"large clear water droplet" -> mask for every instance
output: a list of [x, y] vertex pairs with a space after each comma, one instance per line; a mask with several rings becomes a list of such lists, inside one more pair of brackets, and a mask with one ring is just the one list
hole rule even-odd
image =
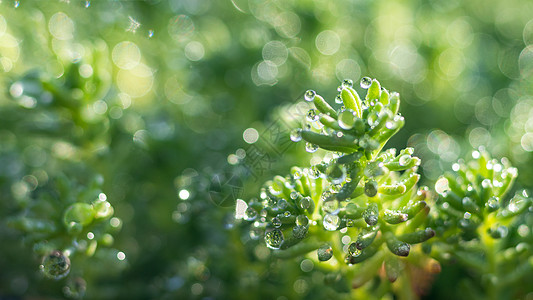
[[275, 229], [270, 231], [265, 234], [265, 240], [267, 247], [271, 248], [272, 249], [279, 249], [284, 240], [284, 236], [280, 229]]
[[258, 214], [254, 208], [248, 207], [245, 212], [245, 213], [244, 217], [246, 221], [251, 221], [255, 220]]
[[318, 249], [317, 250], [317, 254], [319, 261], [325, 261], [329, 260], [333, 256], [333, 252], [332, 248], [329, 244], [325, 244]]
[[357, 244], [354, 242], [350, 244], [348, 248], [348, 254], [351, 256], [355, 256], [355, 257], [360, 255], [362, 251], [357, 248]]
[[290, 193], [290, 197], [292, 200], [296, 200], [298, 198], [299, 194], [297, 191], [293, 191]]
[[288, 205], [288, 204], [287, 200], [284, 199], [280, 199], [277, 204], [278, 208], [282, 210], [284, 210]]
[[356, 118], [353, 112], [354, 111], [347, 110], [342, 112], [341, 112], [338, 117], [338, 123], [340, 127], [346, 130], [348, 130], [352, 129], [355, 123]]
[[338, 214], [339, 210], [340, 210], [339, 206], [339, 202], [335, 199], [331, 199], [328, 201], [323, 202], [322, 207], [323, 211], [329, 214]]
[[324, 217], [323, 221], [323, 225], [325, 229], [329, 231], [333, 231], [337, 230], [340, 224], [340, 218], [336, 215], [330, 214], [326, 214]]
[[343, 79], [342, 85], [341, 83], [342, 87], [346, 88], [347, 87], [351, 87], [349, 88], [353, 87], [353, 81], [349, 79], [345, 79], [344, 81]]
[[277, 228], [281, 227], [282, 224], [281, 220], [277, 217], [273, 217], [275, 218], [272, 218], [271, 222], [273, 226]]
[[378, 189], [378, 185], [377, 184], [374, 180], [371, 180], [365, 183], [364, 192], [368, 197], [374, 197], [377, 193]]
[[60, 279], [68, 275], [70, 268], [70, 259], [59, 250], [54, 250], [49, 254], [44, 257], [40, 268], [44, 275], [49, 278], [56, 279]]
[[301, 141], [302, 137], [301, 136], [301, 131], [303, 131], [299, 128], [296, 128], [291, 131], [290, 136], [291, 141], [296, 142], [297, 142]]
[[370, 77], [363, 77], [360, 82], [360, 84], [361, 88], [366, 89], [367, 89], [371, 86], [372, 80]]
[[313, 153], [317, 151], [318, 149], [318, 145], [307, 142], [306, 145], [306, 151], [310, 153]]
[[293, 228], [293, 233], [294, 237], [298, 239], [302, 239], [305, 238], [308, 232], [308, 227], [306, 226], [298, 225]]
[[310, 109], [308, 112], [306, 117], [309, 122], [316, 122], [319, 118], [317, 114], [315, 109]]
[[343, 168], [337, 164], [332, 164], [327, 168], [326, 173], [328, 178], [331, 182], [332, 184], [336, 185], [341, 183], [345, 180], [346, 176], [346, 172], [345, 172], [344, 168]]
[[316, 92], [313, 90], [308, 90], [305, 92], [304, 99], [309, 102], [313, 101], [316, 95]]
[[307, 226], [309, 222], [309, 218], [308, 220], [307, 216], [303, 215], [298, 215], [296, 219], [296, 224], [300, 226]]
[[304, 209], [305, 210], [309, 208], [312, 200], [310, 197], [305, 197], [301, 199], [299, 203], [300, 208]]
[[402, 155], [399, 159], [399, 164], [400, 166], [404, 166], [408, 165], [411, 161], [411, 156], [406, 154], [404, 155]]
[[312, 179], [316, 179], [320, 177], [321, 173], [317, 165], [313, 165], [309, 170], [308, 173], [310, 178]]

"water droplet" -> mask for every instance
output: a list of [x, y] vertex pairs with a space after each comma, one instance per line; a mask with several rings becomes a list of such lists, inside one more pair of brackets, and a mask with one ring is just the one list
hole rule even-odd
[[312, 179], [316, 179], [320, 177], [321, 173], [317, 165], [313, 165], [312, 167], [308, 169], [308, 173], [310, 178]]
[[366, 89], [367, 89], [371, 86], [372, 82], [372, 79], [369, 77], [363, 77], [360, 82], [360, 84], [361, 88]]
[[315, 109], [310, 109], [308, 112], [306, 117], [309, 122], [316, 122], [319, 118], [319, 116], [317, 114]]
[[331, 164], [327, 169], [326, 171], [327, 177], [330, 181], [332, 184], [336, 185], [341, 183], [345, 180], [346, 176], [346, 172], [345, 172], [344, 168], [337, 164]]
[[15, 2], [14, 0], [14, 8], [18, 8], [20, 5], [20, 1], [16, 0]]
[[89, 1], [85, 1], [85, 8], [89, 8], [91, 4], [91, 2]]
[[283, 214], [284, 217], [287, 218], [291, 216], [291, 213], [289, 211], [285, 211]]
[[373, 180], [370, 180], [365, 183], [364, 192], [368, 197], [374, 197], [377, 193], [378, 187], [377, 183]]
[[327, 244], [324, 244], [324, 245], [317, 249], [317, 254], [319, 261], [326, 261], [330, 259], [333, 255], [333, 251], [331, 246]]
[[277, 228], [281, 227], [282, 224], [281, 220], [277, 217], [273, 217], [275, 218], [272, 218], [271, 222], [273, 226]]
[[399, 162], [400, 166], [404, 166], [408, 165], [411, 161], [411, 156], [406, 154], [404, 155], [403, 155], [399, 158]]
[[250, 207], [248, 207], [245, 212], [244, 219], [247, 221], [251, 221], [255, 220], [258, 214], [257, 214], [256, 210]]
[[302, 137], [301, 136], [301, 131], [303, 131], [299, 128], [296, 128], [291, 131], [290, 136], [291, 141], [296, 142], [297, 142], [301, 141]]
[[265, 234], [265, 241], [267, 246], [271, 249], [279, 249], [284, 240], [284, 236], [280, 229], [275, 229], [270, 231]]
[[308, 232], [308, 227], [306, 226], [298, 225], [293, 228], [293, 233], [294, 237], [298, 239], [304, 239]]
[[460, 170], [460, 165], [458, 163], [454, 163], [452, 166], [452, 170], [456, 172]]
[[148, 38], [152, 38], [154, 34], [154, 31], [150, 29], [148, 32]]
[[304, 99], [309, 102], [313, 101], [316, 95], [316, 92], [313, 90], [308, 90], [305, 92]]
[[307, 226], [309, 222], [309, 218], [308, 220], [307, 216], [303, 215], [298, 215], [296, 219], [296, 224], [300, 226]]
[[283, 199], [280, 199], [277, 204], [277, 205], [279, 209], [284, 210], [286, 207], [287, 209], [288, 204], [287, 200]]
[[305, 197], [301, 199], [299, 203], [300, 207], [301, 208], [305, 210], [309, 208], [312, 200], [310, 197]]
[[324, 217], [323, 221], [323, 225], [325, 229], [329, 231], [333, 231], [337, 230], [340, 224], [340, 218], [336, 215], [330, 214], [326, 214]]
[[341, 112], [338, 117], [338, 123], [340, 127], [346, 130], [348, 130], [352, 129], [355, 123], [356, 118], [353, 112], [354, 111], [347, 110], [342, 112]]
[[329, 214], [337, 214], [339, 211], [339, 202], [335, 199], [331, 199], [328, 201], [323, 202], [322, 207], [323, 211]]
[[335, 98], [335, 103], [340, 104], [344, 103], [343, 102], [342, 97], [339, 95], [338, 94]]
[[378, 123], [379, 117], [377, 113], [370, 113], [368, 116], [367, 120], [368, 124], [370, 127], [374, 127]]
[[318, 145], [307, 142], [306, 145], [306, 151], [310, 153], [313, 153], [317, 151], [318, 149]]
[[357, 247], [357, 245], [354, 241], [354, 243], [351, 243], [348, 248], [348, 254], [351, 256], [357, 257], [358, 256], [361, 254], [361, 249], [360, 251]]
[[392, 121], [387, 121], [385, 125], [385, 126], [387, 129], [391, 129], [391, 130], [395, 128], [396, 126], [396, 124]]
[[49, 278], [56, 279], [56, 280], [67, 276], [70, 270], [70, 259], [59, 250], [54, 250], [49, 254], [44, 257], [40, 268], [45, 276]]
[[349, 88], [353, 87], [353, 81], [349, 79], [345, 79], [344, 81], [343, 79], [342, 86], [342, 87], [346, 88], [347, 87], [351, 87]]
[[297, 191], [293, 191], [290, 193], [290, 197], [292, 200], [296, 200], [298, 198], [299, 194]]

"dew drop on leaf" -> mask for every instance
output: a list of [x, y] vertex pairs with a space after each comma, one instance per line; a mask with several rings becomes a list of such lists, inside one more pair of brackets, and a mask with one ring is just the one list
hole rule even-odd
[[68, 275], [70, 268], [70, 259], [59, 250], [54, 250], [49, 254], [44, 257], [40, 268], [45, 276], [49, 278], [56, 279], [60, 279]]
[[318, 145], [307, 142], [306, 145], [306, 151], [310, 153], [313, 153], [317, 151], [318, 149]]
[[306, 117], [309, 122], [316, 122], [318, 119], [319, 118], [317, 114], [315, 109], [310, 109], [308, 112]]
[[319, 261], [326, 261], [330, 259], [333, 255], [333, 251], [331, 246], [327, 244], [324, 244], [324, 245], [317, 249], [317, 254]]
[[355, 123], [355, 116], [353, 112], [348, 110], [341, 112], [338, 117], [338, 123], [340, 127], [346, 130], [348, 130], [352, 129]]
[[246, 221], [251, 221], [255, 220], [258, 214], [257, 214], [256, 210], [250, 207], [248, 207], [245, 212], [245, 216], [244, 217]]
[[307, 216], [303, 215], [298, 215], [296, 219], [296, 224], [299, 226], [307, 226], [309, 222], [309, 218], [308, 220]]
[[308, 90], [305, 92], [304, 99], [309, 102], [313, 101], [316, 95], [316, 92], [313, 90]]
[[347, 87], [351, 87], [349, 88], [353, 87], [353, 81], [349, 79], [345, 79], [344, 81], [343, 79], [342, 86], [342, 87], [346, 88]]
[[283, 234], [280, 229], [275, 229], [270, 231], [265, 234], [265, 240], [267, 247], [271, 248], [272, 249], [279, 249], [284, 240]]
[[293, 129], [290, 134], [290, 137], [291, 141], [296, 142], [297, 142], [301, 141], [302, 137], [301, 136], [301, 129], [299, 128], [295, 129]]
[[345, 172], [344, 168], [343, 168], [337, 164], [333, 164], [328, 167], [326, 171], [328, 179], [330, 180], [332, 184], [336, 185], [341, 183], [345, 180], [346, 176], [346, 172]]
[[343, 102], [342, 97], [339, 95], [338, 94], [335, 98], [335, 103], [340, 104], [344, 103]]
[[300, 208], [304, 209], [305, 210], [309, 208], [312, 200], [311, 199], [310, 197], [305, 197], [301, 199], [299, 203]]
[[366, 89], [367, 89], [371, 86], [372, 80], [370, 77], [363, 77], [360, 82], [360, 84], [361, 88]]
[[277, 228], [281, 227], [282, 223], [280, 219], [277, 217], [273, 217], [271, 221], [273, 226]]
[[404, 166], [408, 165], [411, 161], [411, 157], [409, 155], [405, 154], [406, 155], [402, 155], [399, 159], [399, 162], [400, 166]]
[[337, 230], [340, 224], [340, 218], [336, 215], [330, 214], [326, 214], [323, 219], [323, 225], [325, 229], [329, 231], [333, 231]]

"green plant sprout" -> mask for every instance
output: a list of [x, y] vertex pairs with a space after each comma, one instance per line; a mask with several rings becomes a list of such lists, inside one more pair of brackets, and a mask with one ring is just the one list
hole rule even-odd
[[531, 199], [525, 190], [518, 191], [511, 197], [507, 196], [518, 174], [517, 169], [511, 166], [509, 161], [505, 158], [500, 161], [491, 158], [487, 151], [482, 148], [472, 153], [472, 160], [466, 162], [460, 161], [452, 166], [453, 172], [446, 173], [436, 183], [436, 190], [439, 196], [436, 207], [432, 215], [432, 221], [439, 237], [434, 241], [432, 254], [443, 261], [454, 259], [472, 271], [472, 280], [464, 280], [461, 285], [470, 299], [503, 299], [520, 298], [521, 293], [527, 294], [527, 288], [508, 289], [521, 281], [526, 284], [528, 275], [533, 271], [532, 240], [528, 235], [532, 221], [531, 212], [533, 208]]
[[[382, 150], [388, 140], [402, 128], [405, 119], [399, 114], [400, 94], [383, 89], [377, 80], [364, 77], [359, 84], [368, 91], [363, 99], [355, 91], [352, 80], [344, 80], [334, 101], [342, 106], [336, 110], [313, 90], [305, 92], [305, 100], [314, 104], [315, 108], [309, 110], [306, 116], [307, 124], [291, 132], [290, 139], [295, 142], [304, 140], [306, 152], [315, 153], [319, 148], [325, 150], [320, 162], [307, 168], [292, 167], [288, 176], [276, 176], [264, 184], [258, 197], [249, 200], [243, 218], [250, 222], [250, 236], [254, 239], [263, 238], [274, 258], [285, 259], [301, 256], [312, 258], [331, 274], [325, 277], [325, 283], [358, 289], [379, 275], [392, 283], [388, 288], [384, 280], [372, 294], [387, 294], [382, 290], [392, 290], [402, 299], [418, 298], [427, 289], [428, 279], [441, 271], [441, 263], [449, 262], [452, 256], [483, 275], [483, 286], [491, 287], [484, 296], [494, 293], [492, 297], [498, 298], [506, 282], [515, 282], [531, 271], [530, 244], [523, 241], [517, 243], [506, 240], [512, 227], [519, 234], [524, 231], [524, 216], [532, 207], [526, 192], [519, 192], [509, 201], [503, 200], [517, 175], [517, 170], [511, 167], [505, 158], [500, 162], [490, 159], [484, 150], [474, 152], [474, 162], [454, 164], [455, 174], [446, 174], [436, 183], [437, 201], [428, 187], [417, 187], [420, 176], [417, 172], [420, 162], [412, 148]], [[520, 261], [529, 261], [522, 267], [507, 263], [514, 260], [515, 264]], [[503, 259], [498, 255], [504, 250]], [[500, 264], [505, 265], [505, 273]]]
[[82, 298], [86, 285], [80, 275], [91, 271], [76, 268], [76, 262], [96, 256], [99, 262], [107, 261], [112, 262], [120, 269], [121, 261], [125, 260], [125, 255], [117, 250], [109, 248], [113, 243], [114, 239], [112, 234], [118, 232], [122, 222], [119, 218], [113, 217], [114, 209], [107, 200], [107, 196], [100, 190], [103, 180], [102, 176], [94, 176], [87, 186], [80, 184], [64, 175], [58, 175], [44, 186], [36, 188], [28, 197], [23, 197], [17, 200], [23, 211], [21, 215], [8, 219], [8, 225], [24, 233], [24, 242], [33, 247], [34, 253], [43, 258], [39, 269], [45, 278], [57, 280], [67, 277], [71, 273], [75, 273], [64, 289], [65, 295], [72, 298]]
[[319, 148], [329, 151], [319, 164], [304, 169], [293, 167], [289, 176], [276, 176], [273, 180], [266, 182], [260, 193], [259, 199], [252, 199], [248, 204], [244, 219], [252, 222], [251, 235], [264, 237], [267, 246], [274, 250], [274, 257], [286, 258], [303, 255], [315, 250], [317, 260], [329, 264], [332, 269], [342, 263], [353, 267], [339, 269], [344, 280], [354, 287], [362, 286], [383, 268], [390, 282], [396, 281], [407, 263], [424, 267], [428, 264], [433, 264], [432, 270], [437, 272], [440, 268], [434, 260], [427, 258], [419, 245], [435, 235], [434, 230], [426, 226], [429, 209], [426, 200], [428, 187], [416, 188], [420, 177], [417, 171], [421, 159], [413, 156], [413, 148], [407, 148], [398, 152], [394, 149], [382, 150], [386, 143], [404, 124], [404, 118], [398, 113], [400, 101], [399, 93], [390, 93], [381, 87], [378, 81], [366, 77], [361, 80], [361, 87], [367, 90], [366, 98], [361, 99], [353, 87], [352, 81], [346, 79], [339, 88], [335, 102], [344, 105], [337, 111], [319, 95], [310, 90], [305, 93], [305, 100], [314, 103], [316, 109], [309, 110], [306, 118], [309, 123], [302, 129], [296, 129], [290, 134], [293, 141], [305, 140], [307, 152], [314, 152]]

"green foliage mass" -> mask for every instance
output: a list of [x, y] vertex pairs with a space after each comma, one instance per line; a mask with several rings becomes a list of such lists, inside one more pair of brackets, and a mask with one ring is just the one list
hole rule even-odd
[[[486, 298], [501, 299], [531, 298], [533, 218], [531, 205], [533, 134], [533, 88], [533, 8], [528, 1], [357, 1], [235, 0], [58, 1], [4, 0], [0, 6], [0, 299], [299, 299]], [[475, 149], [472, 159], [460, 160]]]

